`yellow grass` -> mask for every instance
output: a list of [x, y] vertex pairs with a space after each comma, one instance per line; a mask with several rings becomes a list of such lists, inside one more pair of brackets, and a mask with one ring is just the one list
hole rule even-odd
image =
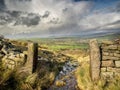
[[88, 62], [84, 62], [83, 61], [82, 66], [78, 67], [78, 68], [75, 74], [76, 75], [78, 87], [81, 89], [79, 90], [120, 90], [120, 77], [118, 77], [114, 78], [111, 82], [109, 82], [106, 80], [101, 79], [96, 82], [93, 82], [90, 77], [89, 68], [89, 63]]

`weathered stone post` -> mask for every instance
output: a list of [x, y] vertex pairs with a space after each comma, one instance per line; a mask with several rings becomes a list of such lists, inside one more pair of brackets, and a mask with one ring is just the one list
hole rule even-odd
[[93, 81], [97, 81], [100, 77], [100, 51], [97, 40], [96, 39], [92, 39], [92, 41], [91, 39], [89, 43], [90, 47], [90, 72], [91, 78]]
[[29, 42], [28, 45], [28, 55], [27, 59], [26, 66], [27, 67], [29, 71], [28, 72], [30, 73], [34, 73], [37, 67], [38, 51], [38, 44], [37, 43]]

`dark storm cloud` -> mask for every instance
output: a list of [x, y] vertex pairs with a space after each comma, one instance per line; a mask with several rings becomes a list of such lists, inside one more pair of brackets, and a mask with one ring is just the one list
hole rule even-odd
[[0, 0], [0, 9], [4, 9], [5, 7], [5, 5], [4, 0]]
[[4, 0], [0, 0], [0, 5], [4, 5]]
[[[116, 9], [116, 13], [115, 11], [113, 12], [111, 11], [107, 12], [107, 5], [109, 5], [109, 1], [110, 2], [114, 0], [18, 0], [5, 0], [5, 4], [6, 8], [9, 12], [0, 13], [1, 18], [0, 23], [5, 23], [5, 27], [4, 25], [0, 25], [0, 33], [7, 35], [17, 35], [22, 34], [20, 35], [26, 34], [31, 35], [35, 35], [39, 34], [40, 36], [47, 35], [45, 36], [56, 35], [72, 35], [76, 34], [80, 35], [81, 34], [83, 35], [93, 33], [96, 29], [96, 33], [107, 32], [112, 32], [111, 29], [113, 29], [113, 33], [115, 29], [120, 29], [120, 14], [119, 12], [120, 4], [117, 5], [115, 9]], [[0, 4], [4, 6], [4, 0], [0, 0], [1, 1]], [[108, 2], [106, 6], [102, 5], [105, 1], [106, 2], [108, 1]], [[93, 9], [94, 5], [96, 6], [99, 5], [99, 9], [97, 8]], [[102, 2], [102, 4], [101, 4], [97, 2]], [[34, 15], [30, 15], [30, 13], [32, 14]], [[97, 13], [94, 12], [97, 11]]]
[[120, 0], [116, 7], [116, 11], [119, 12], [120, 12]]

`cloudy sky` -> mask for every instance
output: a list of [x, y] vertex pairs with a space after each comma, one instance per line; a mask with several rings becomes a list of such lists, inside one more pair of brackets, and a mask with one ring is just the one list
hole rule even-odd
[[[7, 21], [7, 23], [3, 24], [3, 19], [0, 19], [2, 24], [0, 24], [0, 33], [6, 36], [7, 37], [15, 38], [22, 37], [41, 37], [56, 36], [60, 36], [79, 35], [83, 36], [86, 35], [101, 34], [120, 33], [120, 0], [0, 0], [0, 16], [6, 16], [5, 20], [4, 21], [5, 23], [6, 18], [12, 21]], [[18, 16], [20, 17], [15, 17], [14, 12], [11, 17], [6, 11], [18, 11], [30, 13], [36, 13], [34, 14], [38, 16], [30, 17], [27, 16], [26, 13], [22, 13]], [[20, 19], [21, 21], [21, 17], [26, 19], [23, 19], [24, 21], [19, 22]], [[20, 23], [16, 25], [16, 22], [18, 22]], [[4, 10], [4, 14], [3, 13]], [[29, 24], [28, 22], [29, 20]]]

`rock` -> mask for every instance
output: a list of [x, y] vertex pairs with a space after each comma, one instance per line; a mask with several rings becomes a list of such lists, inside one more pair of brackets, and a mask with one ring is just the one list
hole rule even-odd
[[120, 49], [119, 51], [115, 51], [115, 53], [120, 54]]
[[72, 63], [74, 64], [71, 66], [76, 67], [78, 66], [78, 63]]
[[120, 39], [116, 39], [114, 42], [117, 44], [120, 44]]
[[67, 70], [65, 66], [63, 67], [63, 71], [66, 71]]
[[29, 53], [27, 51], [23, 51], [23, 54], [27, 55]]
[[13, 60], [9, 60], [8, 64], [12, 65], [16, 65], [15, 61]]
[[11, 55], [7, 58], [14, 60], [15, 59], [15, 55], [13, 55], [15, 54]]
[[116, 72], [113, 74], [117, 77], [119, 77], [120, 76], [120, 72]]
[[118, 49], [120, 52], [120, 45], [118, 45]]
[[114, 56], [114, 53], [109, 53], [109, 56]]
[[5, 55], [3, 52], [0, 52], [0, 58], [3, 58]]
[[103, 53], [101, 54], [106, 56], [110, 54], [107, 52], [101, 52]]
[[107, 71], [106, 67], [102, 67], [101, 70], [101, 72], [106, 72]]
[[115, 43], [112, 41], [111, 41], [106, 40], [102, 41], [102, 44], [110, 45]]
[[21, 53], [20, 54], [19, 53], [20, 57], [25, 57], [25, 54]]
[[114, 67], [115, 66], [113, 61], [112, 60], [110, 61], [102, 61], [102, 67]]
[[110, 45], [108, 46], [101, 47], [104, 49], [111, 50], [117, 50], [118, 46], [116, 45]]
[[116, 67], [120, 67], [120, 61], [115, 61], [115, 65]]
[[107, 67], [107, 72], [114, 72], [115, 70], [115, 68], [111, 67]]
[[59, 74], [64, 75], [64, 72], [62, 71], [59, 72], [61, 73]]
[[102, 72], [101, 75], [101, 77], [107, 79], [105, 78], [109, 79], [112, 79], [114, 75], [114, 73], [112, 72]]
[[119, 60], [120, 58], [113, 56], [103, 56], [102, 59], [105, 60]]
[[1, 51], [6, 54], [8, 54], [8, 53], [7, 49], [3, 48], [2, 49]]
[[118, 54], [119, 53], [114, 53], [115, 58], [116, 57], [120, 57], [120, 53]]

